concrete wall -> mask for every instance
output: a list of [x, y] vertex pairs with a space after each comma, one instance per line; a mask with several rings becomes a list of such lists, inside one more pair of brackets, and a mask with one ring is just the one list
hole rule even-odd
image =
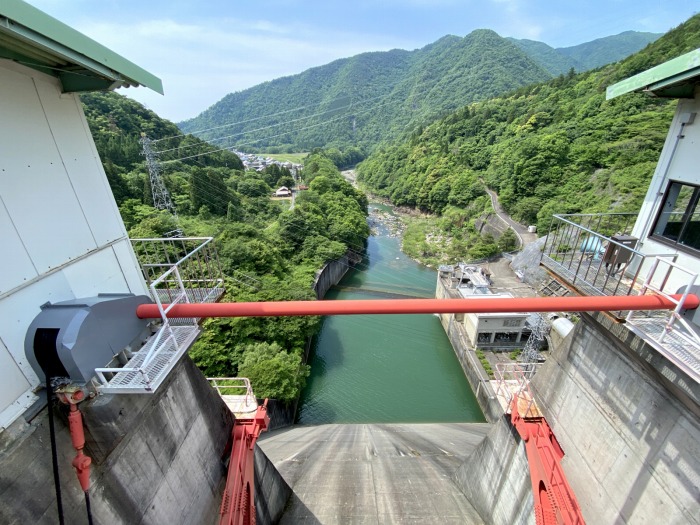
[[[605, 317], [600, 314], [596, 318], [585, 315], [572, 332], [559, 344], [533, 380], [534, 391], [544, 413], [565, 453], [563, 465], [588, 523], [700, 523], [700, 419], [687, 395], [682, 399], [663, 383], [669, 381], [656, 371], [652, 359], [642, 358], [650, 348], [630, 332], [606, 326], [597, 319]], [[682, 378], [677, 374], [673, 378], [682, 382]]]
[[277, 523], [282, 515], [288, 500], [293, 491], [261, 449], [256, 445], [255, 452], [255, 469], [256, 523], [259, 525], [268, 525]]
[[[568, 335], [561, 336], [553, 330], [550, 356], [531, 382], [537, 402], [565, 453], [562, 465], [588, 524], [700, 523], [699, 507], [700, 497], [700, 424], [696, 392], [698, 385], [688, 386], [688, 381], [645, 342], [603, 314], [585, 315]], [[486, 521], [493, 524], [531, 523], [532, 500], [527, 462], [523, 444], [507, 420], [503, 417], [456, 474], [457, 483]]]
[[100, 292], [143, 294], [147, 291], [88, 127], [77, 95], [62, 93], [58, 79], [10, 61], [0, 59], [0, 237], [3, 248], [3, 263], [0, 275], [0, 368], [0, 432], [37, 399], [32, 392], [41, 383], [24, 356], [24, 339], [28, 327], [44, 303], [93, 296]]
[[[95, 523], [125, 524], [200, 523], [212, 522], [217, 518], [225, 477], [221, 458], [231, 431], [233, 420], [229, 409], [186, 355], [176, 366], [160, 389], [153, 395], [102, 396], [81, 404], [87, 436], [86, 453], [93, 458], [90, 497]], [[47, 410], [43, 411], [29, 423], [20, 418], [0, 436], [0, 523], [9, 524], [38, 523], [57, 524], [56, 503], [52, 472]], [[66, 425], [60, 416], [57, 421], [57, 440], [63, 504], [66, 523], [86, 523], [84, 497], [70, 462], [75, 455]]]
[[509, 225], [497, 215], [493, 213], [488, 213], [481, 216], [475, 220], [475, 227], [477, 231], [483, 235], [488, 233], [492, 235], [497, 239], [507, 230], [509, 229]]
[[507, 416], [502, 416], [493, 426], [485, 438], [467, 460], [457, 471], [454, 477], [455, 482], [486, 523], [498, 525], [535, 525], [534, 506], [525, 447]]
[[317, 299], [322, 299], [330, 288], [338, 283], [350, 268], [351, 262], [347, 254], [339, 259], [327, 263], [317, 274], [313, 287], [316, 293]]

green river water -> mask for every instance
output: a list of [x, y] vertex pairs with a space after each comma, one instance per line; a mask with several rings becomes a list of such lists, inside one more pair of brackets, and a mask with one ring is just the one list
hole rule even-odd
[[[314, 339], [309, 361], [311, 373], [301, 398], [296, 421], [302, 424], [345, 423], [450, 422], [482, 422], [484, 417], [437, 317], [433, 315], [361, 315], [325, 317], [320, 334]], [[341, 282], [327, 293], [326, 300], [386, 298], [404, 296], [429, 298], [435, 296], [436, 272], [413, 261], [400, 251], [400, 238], [391, 235], [385, 222], [374, 222], [376, 233], [369, 239], [366, 258], [345, 276]], [[390, 214], [390, 207], [372, 203], [371, 208]]]

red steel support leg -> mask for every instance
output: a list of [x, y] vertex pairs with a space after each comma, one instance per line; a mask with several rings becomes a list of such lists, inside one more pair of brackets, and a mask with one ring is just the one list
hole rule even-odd
[[267, 413], [267, 399], [264, 404], [257, 409], [256, 413], [252, 419], [236, 419], [232, 433], [233, 441], [228, 471], [227, 481], [220, 511], [220, 525], [251, 525], [255, 523], [254, 476], [254, 450], [255, 444], [261, 432], [267, 429], [269, 425], [269, 417]]
[[536, 417], [523, 419], [518, 412], [518, 396], [514, 395], [511, 407], [511, 421], [525, 443], [530, 473], [534, 501], [536, 525], [581, 525], [585, 523], [581, 510], [574, 493], [567, 480], [560, 463], [564, 453], [544, 417]]
[[90, 472], [91, 458], [87, 456], [83, 453], [85, 442], [83, 422], [81, 413], [75, 404], [70, 404], [69, 425], [72, 443], [77, 452], [72, 464], [75, 469], [81, 487], [84, 492], [88, 492], [90, 481]]
[[83, 449], [85, 445], [85, 439], [82, 415], [77, 404], [84, 400], [85, 396], [84, 392], [80, 388], [70, 387], [56, 389], [56, 394], [59, 400], [70, 407], [70, 412], [68, 417], [69, 429], [73, 446], [77, 452], [72, 464], [75, 469], [80, 484], [83, 491], [87, 493], [90, 482], [90, 472], [91, 458], [83, 453]]

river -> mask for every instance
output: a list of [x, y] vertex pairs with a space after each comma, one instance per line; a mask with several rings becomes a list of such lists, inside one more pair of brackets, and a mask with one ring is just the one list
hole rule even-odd
[[[325, 317], [319, 334], [314, 339], [310, 356], [311, 374], [302, 394], [296, 421], [301, 424], [358, 423], [482, 422], [484, 417], [437, 317], [432, 315], [362, 315]], [[380, 204], [370, 204], [373, 233], [368, 242], [367, 256], [333, 288], [326, 295], [327, 300], [384, 298], [391, 297], [433, 297], [436, 284], [436, 272], [417, 263], [400, 251], [400, 239], [392, 225], [391, 208]], [[385, 220], [378, 220], [377, 212], [385, 216]]]

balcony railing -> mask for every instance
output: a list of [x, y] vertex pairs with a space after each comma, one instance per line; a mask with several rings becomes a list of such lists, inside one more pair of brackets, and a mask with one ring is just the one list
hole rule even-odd
[[[659, 257], [675, 262], [677, 257], [676, 253], [643, 253], [636, 249], [636, 240], [628, 234], [636, 216], [632, 214], [574, 214], [572, 215], [555, 215], [543, 249], [542, 264], [559, 276], [583, 295], [630, 295], [639, 293], [645, 270], [651, 267], [652, 261]], [[613, 312], [619, 319], [624, 319], [626, 312]]]
[[133, 239], [132, 244], [138, 258], [152, 297], [160, 312], [160, 325], [155, 333], [138, 351], [122, 356], [126, 363], [121, 367], [108, 367], [96, 369], [100, 390], [104, 393], [153, 393], [196, 339], [201, 329], [196, 318], [169, 320], [166, 313], [176, 304], [214, 302], [218, 300], [224, 292], [223, 281], [214, 244], [212, 238], [169, 238], [165, 239]]
[[509, 414], [511, 410], [513, 397], [517, 396], [521, 404], [525, 404], [523, 413], [534, 415], [536, 410], [534, 402], [534, 397], [530, 389], [530, 381], [540, 367], [540, 363], [497, 363], [496, 367], [494, 383], [495, 381], [495, 395], [505, 413]]
[[[565, 282], [568, 286], [582, 295], [634, 295], [654, 293], [668, 297], [677, 292], [678, 283], [684, 284], [686, 292], [696, 281], [697, 274], [676, 265], [677, 253], [643, 253], [637, 249], [636, 239], [628, 234], [636, 216], [631, 214], [576, 214], [571, 215], [555, 215], [543, 249], [542, 264]], [[696, 381], [700, 382], [700, 337], [695, 328], [687, 323], [679, 314], [683, 309], [683, 299], [674, 311], [656, 311], [652, 312], [628, 311], [608, 312], [621, 321], [626, 321], [629, 328], [651, 344], [657, 350]]]
[[255, 413], [258, 407], [257, 401], [248, 378], [207, 378], [213, 388], [217, 391], [236, 418], [248, 418]]
[[[141, 266], [144, 277], [149, 287], [156, 281], [155, 293], [161, 301], [170, 303], [179, 292], [181, 283], [190, 302], [201, 303], [216, 302], [223, 292], [223, 278], [213, 239], [209, 237], [131, 239], [132, 245]], [[165, 279], [165, 274], [176, 265], [179, 277], [172, 273]]]

